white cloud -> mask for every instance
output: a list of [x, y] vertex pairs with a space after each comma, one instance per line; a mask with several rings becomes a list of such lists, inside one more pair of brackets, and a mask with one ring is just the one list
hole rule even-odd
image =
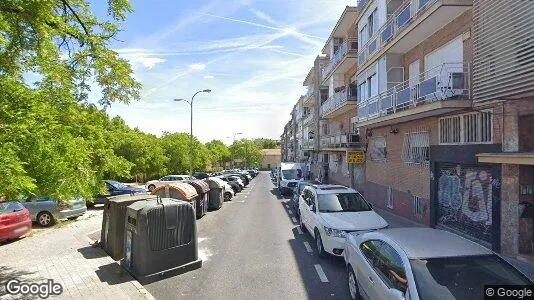
[[191, 64], [188, 66], [190, 70], [197, 71], [201, 71], [205, 69], [207, 65], [199, 63], [194, 63], [196, 64]]
[[215, 77], [211, 75], [206, 75], [202, 77], [205, 79], [214, 79]]
[[140, 63], [147, 68], [150, 69], [154, 68], [156, 65], [161, 63], [165, 62], [165, 59], [160, 58], [156, 57], [146, 57], [140, 56], [142, 57], [136, 57], [135, 60]]

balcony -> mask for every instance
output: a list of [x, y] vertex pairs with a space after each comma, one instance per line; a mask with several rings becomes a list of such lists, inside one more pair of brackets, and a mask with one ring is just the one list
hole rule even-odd
[[334, 54], [330, 60], [328, 65], [322, 70], [322, 82], [324, 82], [334, 73], [344, 73], [348, 71], [357, 61], [358, 45], [357, 39], [349, 39], [344, 42]]
[[381, 27], [360, 47], [357, 55], [358, 59], [358, 64], [364, 68], [364, 64], [377, 53], [388, 49], [393, 53], [405, 53], [413, 47], [421, 42], [464, 12], [471, 8], [473, 0], [408, 0], [404, 2], [390, 14], [389, 13], [385, 24]]
[[420, 75], [417, 82], [406, 81], [373, 97], [358, 102], [358, 122], [360, 127], [366, 127], [370, 128], [389, 125], [442, 114], [453, 111], [467, 108], [471, 106], [470, 95], [470, 68], [461, 63], [444, 63]]
[[340, 133], [331, 135], [321, 137], [321, 150], [344, 150], [348, 148], [356, 148], [360, 146], [360, 135], [353, 133]]
[[304, 119], [303, 121], [303, 125], [305, 126], [309, 124], [312, 124], [315, 119], [314, 115], [313, 113], [309, 113]]
[[312, 139], [304, 139], [302, 143], [302, 150], [307, 151], [313, 150], [314, 148], [314, 140]]
[[355, 96], [349, 95], [347, 88], [342, 91], [335, 93], [326, 101], [321, 105], [320, 112], [322, 118], [332, 118], [346, 112], [351, 109], [354, 109], [356, 106], [356, 100], [357, 100]]
[[304, 105], [308, 105], [314, 103], [314, 94], [315, 90], [313, 85], [309, 86], [308, 87], [307, 92], [304, 97]]

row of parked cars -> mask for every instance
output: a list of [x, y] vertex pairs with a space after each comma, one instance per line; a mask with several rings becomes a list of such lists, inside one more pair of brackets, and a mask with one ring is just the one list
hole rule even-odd
[[389, 228], [389, 224], [378, 214], [374, 211], [373, 206], [357, 190], [339, 185], [322, 184], [316, 181], [300, 181], [294, 189], [292, 200], [297, 209], [300, 227], [314, 238], [316, 250], [321, 258], [332, 256], [342, 257], [346, 264], [348, 288], [352, 299], [483, 299], [485, 285], [531, 285], [534, 283], [499, 255], [477, 243], [450, 232], [438, 229], [418, 227], [406, 228]]
[[224, 182], [226, 186], [223, 193], [224, 200], [229, 201], [237, 193], [241, 191], [250, 181], [254, 177], [260, 172], [256, 169], [246, 170], [233, 169], [224, 171], [216, 174], [202, 173], [194, 173], [193, 176], [185, 175], [171, 175], [165, 176], [157, 180], [147, 182], [145, 187], [138, 187], [112, 180], [104, 180], [108, 194], [104, 195], [97, 195], [92, 203], [88, 203], [82, 198], [77, 198], [69, 202], [64, 202], [46, 198], [34, 198], [21, 201], [4, 201], [0, 200], [0, 242], [16, 239], [28, 235], [31, 231], [33, 221], [42, 227], [47, 227], [53, 225], [56, 220], [67, 219], [75, 219], [86, 213], [87, 209], [87, 205], [104, 204], [107, 198], [111, 196], [145, 194], [167, 184], [206, 178], [214, 176]]

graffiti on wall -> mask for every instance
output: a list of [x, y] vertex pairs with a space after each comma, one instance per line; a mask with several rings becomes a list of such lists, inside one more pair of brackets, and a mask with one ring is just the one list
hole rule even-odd
[[463, 167], [459, 165], [455, 167], [440, 170], [438, 182], [439, 223], [455, 227], [470, 234], [481, 235], [480, 238], [487, 240], [487, 235], [491, 235], [490, 231], [493, 221], [492, 215], [493, 193], [493, 187], [496, 185], [490, 170], [482, 168]]

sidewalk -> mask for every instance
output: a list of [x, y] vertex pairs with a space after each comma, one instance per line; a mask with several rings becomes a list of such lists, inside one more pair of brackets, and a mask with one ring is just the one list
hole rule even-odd
[[95, 237], [96, 231], [100, 230], [102, 217], [102, 210], [90, 210], [78, 220], [63, 227], [37, 230], [32, 236], [0, 246], [0, 299], [19, 299], [23, 296], [6, 296], [6, 282], [13, 278], [24, 282], [44, 283], [48, 278], [63, 285], [63, 294], [54, 298], [61, 299], [154, 299], [143, 287], [100, 248], [93, 248], [90, 244], [94, 241], [89, 236]]
[[[426, 227], [426, 226], [397, 215], [380, 208], [373, 208], [376, 212], [382, 216], [389, 224], [391, 228], [404, 227]], [[501, 257], [507, 261], [519, 270], [531, 280], [534, 281], [534, 266], [532, 263], [519, 259], [507, 256], [501, 255]]]

